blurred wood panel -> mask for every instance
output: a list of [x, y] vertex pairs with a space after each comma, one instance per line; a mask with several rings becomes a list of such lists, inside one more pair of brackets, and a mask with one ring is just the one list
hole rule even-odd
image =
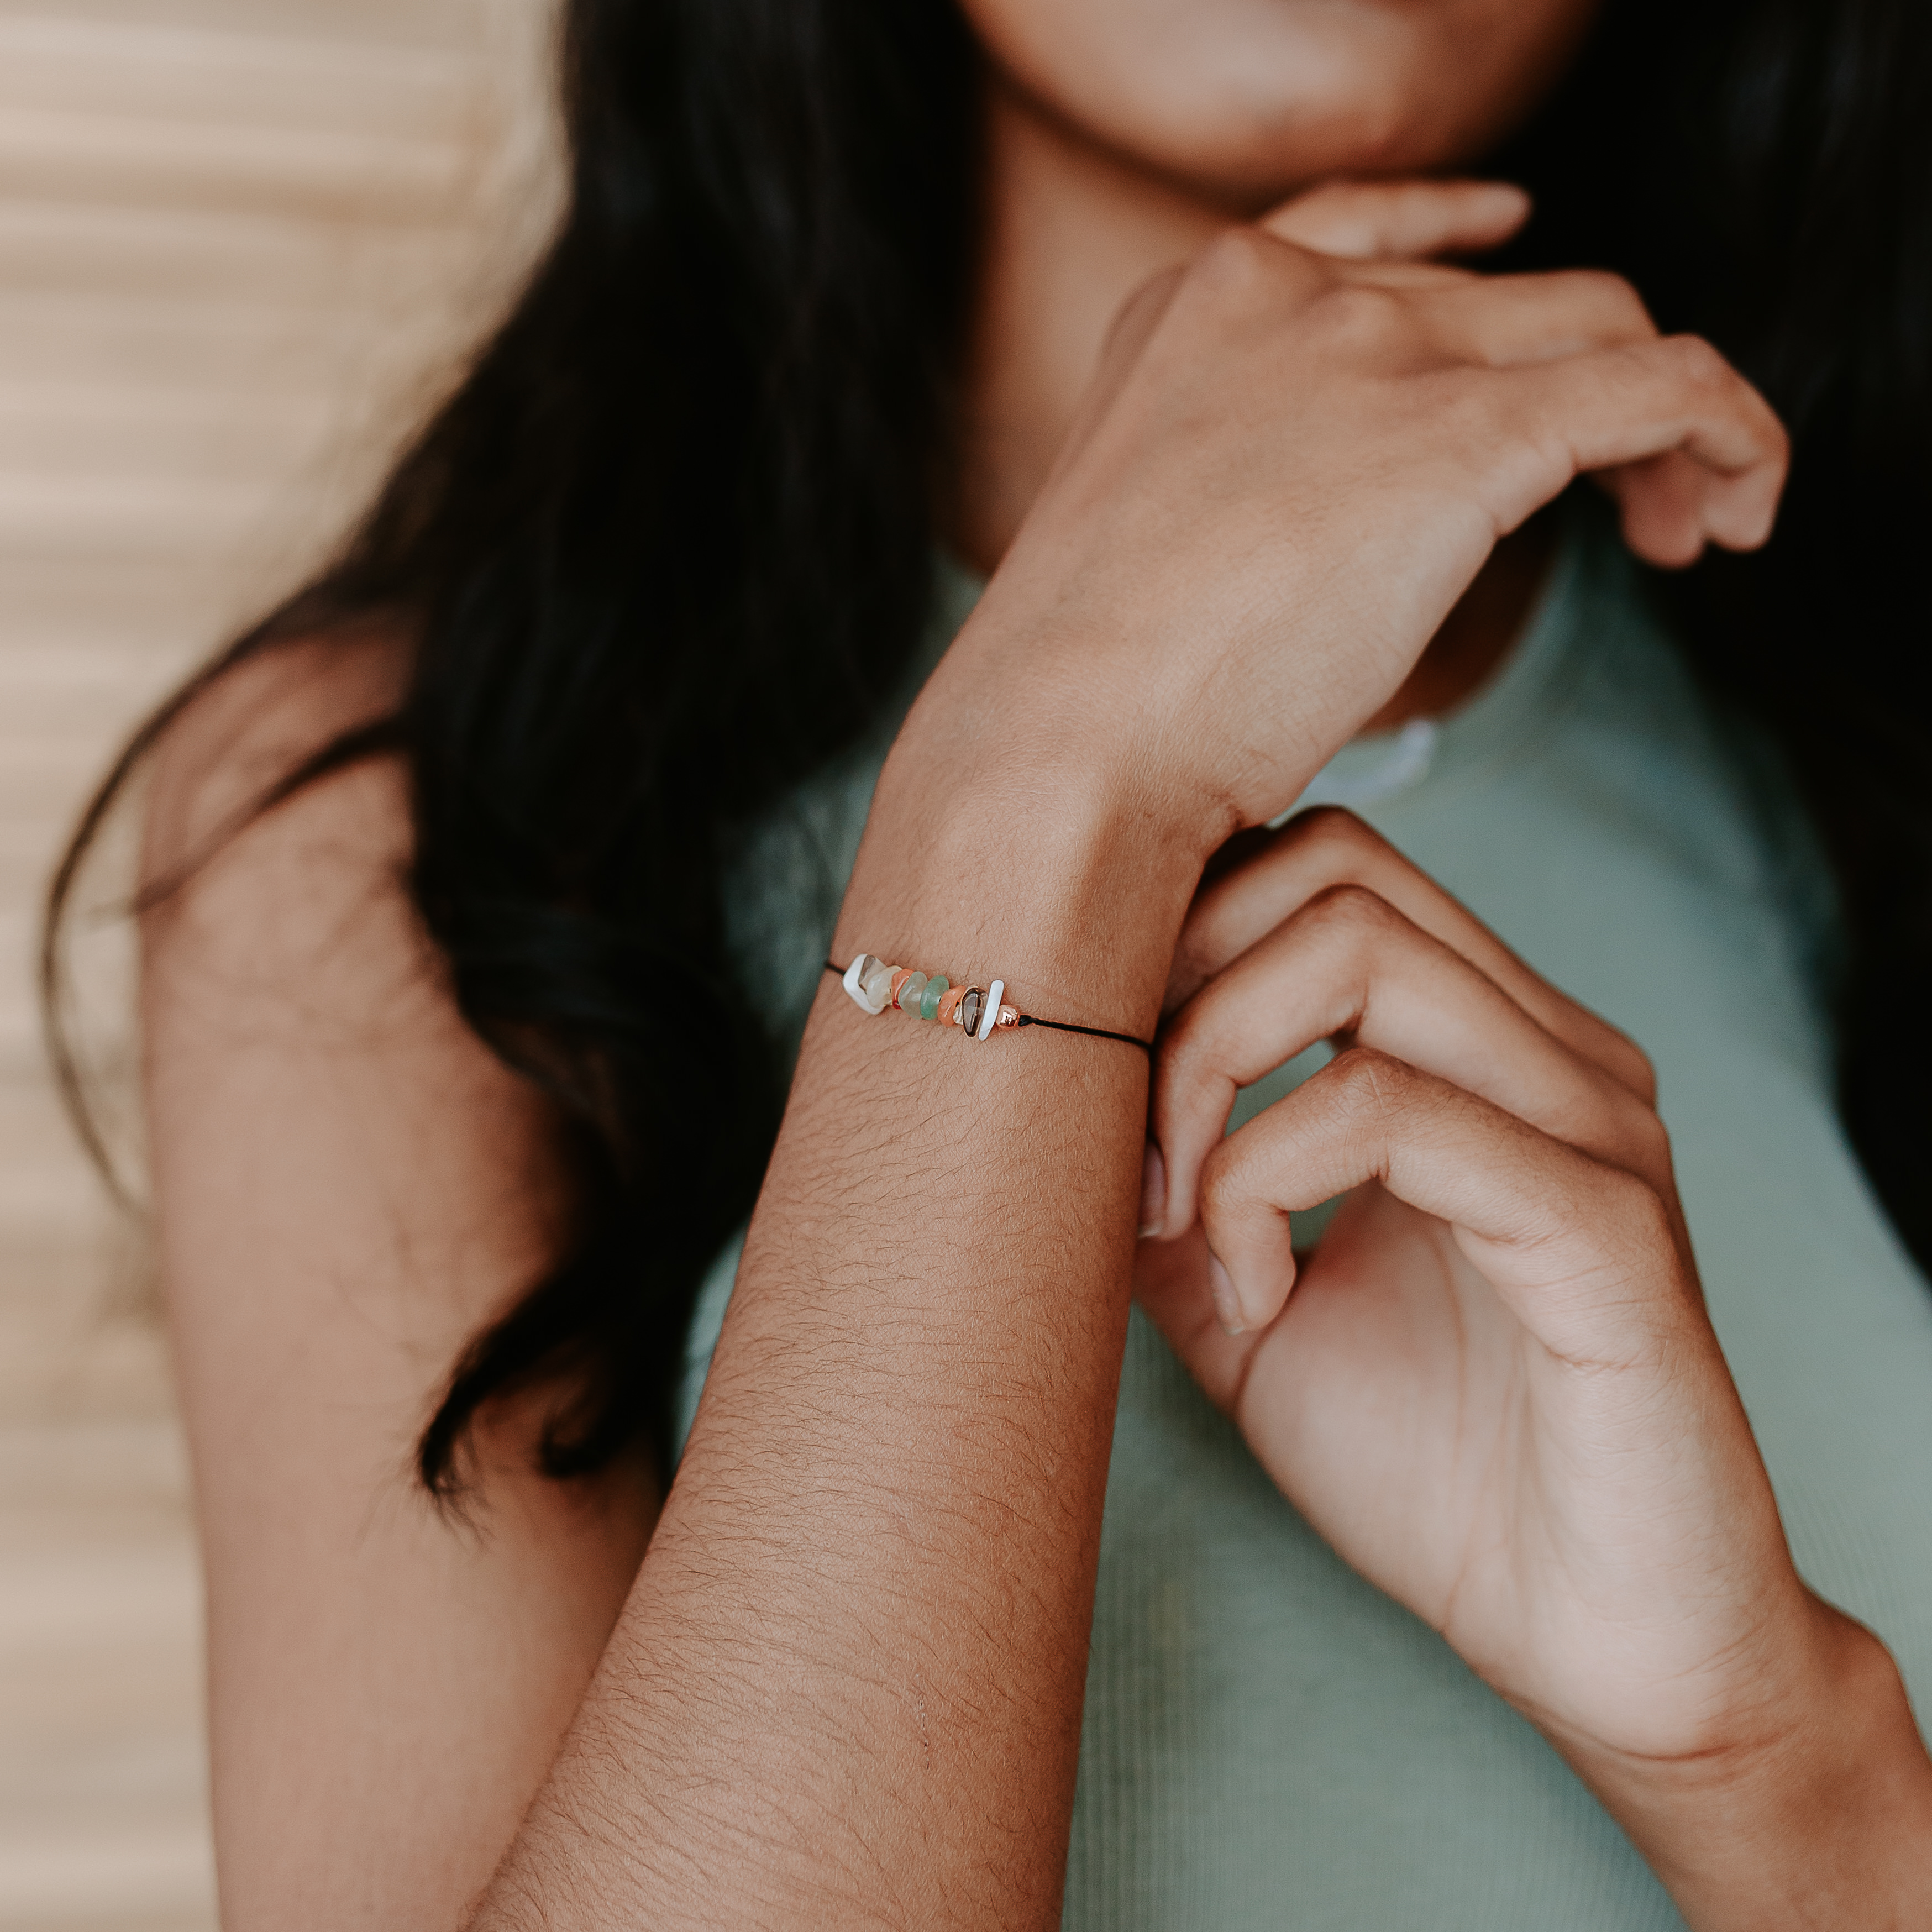
[[[53, 854], [116, 743], [158, 694], [326, 550], [392, 449], [494, 316], [554, 213], [557, 176], [545, 89], [549, 0], [0, 0], [0, 1932], [205, 1932], [214, 1922], [200, 1713], [200, 1601], [183, 1455], [136, 1224], [115, 1216], [59, 1114], [42, 1060], [31, 968], [38, 904]], [[111, 1050], [125, 1006], [125, 957], [110, 917], [83, 950], [104, 992], [93, 1008]], [[120, 884], [110, 866], [89, 896], [108, 907]]]

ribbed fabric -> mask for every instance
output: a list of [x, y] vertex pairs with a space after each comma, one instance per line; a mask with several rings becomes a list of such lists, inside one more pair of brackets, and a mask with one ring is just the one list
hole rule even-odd
[[[1503, 672], [1422, 748], [1358, 740], [1328, 768], [1368, 818], [1552, 980], [1629, 1030], [1653, 1055], [1712, 1314], [1761, 1442], [1801, 1567], [1816, 1586], [1886, 1637], [1920, 1702], [1932, 1696], [1932, 1298], [1876, 1209], [1834, 1118], [1820, 983], [1831, 944], [1829, 881], [1773, 756], [1707, 705], [1649, 618], [1614, 543], [1580, 525]], [[1682, 1921], [1621, 1832], [1529, 1726], [1481, 1685], [1435, 1634], [1351, 1573], [1277, 1493], [1138, 1315], [1131, 1330], [1109, 1482], [1064, 1924], [1079, 1932], [1662, 1932]], [[765, 987], [796, 975], [802, 1016], [888, 734], [814, 788], [745, 854], [734, 895], [734, 932], [747, 976]], [[692, 1336], [691, 1413], [737, 1262], [735, 1244], [714, 1269]], [[1247, 1090], [1234, 1118], [1246, 1119], [1318, 1064], [1318, 1052]], [[960, 584], [922, 678], [973, 595]]]

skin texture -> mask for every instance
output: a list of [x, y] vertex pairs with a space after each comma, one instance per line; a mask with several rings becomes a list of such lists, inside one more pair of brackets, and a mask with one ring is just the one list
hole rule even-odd
[[[488, 1503], [466, 1524], [440, 1518], [409, 1474], [413, 1440], [458, 1350], [543, 1264], [566, 1222], [566, 1192], [531, 1097], [461, 1023], [395, 880], [407, 846], [401, 773], [368, 766], [253, 824], [144, 920], [143, 1013], [159, 1251], [194, 1468], [207, 1580], [215, 1826], [224, 1921], [232, 1925], [447, 1925], [486, 1880], [571, 1720], [643, 1551], [656, 1492], [648, 1471], [560, 1487], [530, 1472], [531, 1414], [501, 1416], [482, 1447]], [[384, 706], [395, 658], [374, 640], [262, 661], [201, 704], [170, 741], [151, 794], [146, 868], [160, 879], [188, 860], [304, 746]]]
[[[988, 230], [956, 526], [993, 581], [887, 760], [836, 943], [1008, 982], [1022, 1006], [1140, 1032], [1177, 1012], [1155, 1096], [1162, 1240], [1141, 1246], [1142, 1292], [1277, 1478], [1372, 1576], [1418, 1604], [1569, 1752], [1702, 1928], [1922, 1923], [1932, 1777], [1884, 1652], [1798, 1586], [1696, 1295], [1639, 1055], [1468, 930], [1431, 887], [1342, 838], [1278, 845], [1192, 904], [1204, 864], [1232, 832], [1271, 817], [1364, 722], [1458, 697], [1503, 648], [1534, 575], [1534, 526], [1472, 592], [1496, 548], [1583, 470], [1617, 494], [1633, 547], [1659, 562], [1763, 539], [1783, 478], [1784, 436], [1760, 400], [1702, 344], [1658, 341], [1630, 292], [1594, 275], [1484, 280], [1426, 259], [1498, 239], [1522, 213], [1508, 192], [1424, 187], [1296, 190], [1327, 175], [1454, 164], [1522, 112], [1588, 14], [1576, 4], [1033, 4], [969, 8], [989, 52]], [[460, 1342], [557, 1251], [571, 1206], [542, 1112], [462, 1028], [397, 884], [408, 836], [400, 774], [374, 766], [313, 788], [248, 830], [146, 916], [146, 1015], [160, 1242], [206, 1533], [218, 1833], [226, 1923], [260, 1927], [1052, 1925], [1058, 1916], [1112, 1406], [1134, 1272], [1149, 1094], [1141, 1056], [1054, 1034], [970, 1048], [821, 994], [687, 1457], [662, 1513], [647, 1471], [556, 1486], [525, 1474], [535, 1411], [492, 1418], [471, 1522], [441, 1520], [409, 1490], [406, 1450]], [[1402, 1520], [1336, 1473], [1360, 1416], [1310, 1406], [1275, 1336], [1300, 1323], [1345, 1360], [1363, 1348], [1312, 1275], [1280, 1314], [1290, 1265], [1280, 1212], [1342, 1179], [1376, 1179], [1324, 1268], [1354, 1264], [1413, 1341], [1400, 1372], [1480, 1389], [1512, 1462], [1622, 1430], [1640, 1484], [1678, 1484], [1673, 1519], [1613, 1567], [1646, 1640], [1604, 1681], [1574, 1580], [1604, 1576], [1603, 1494], [1588, 1481], [1471, 1480], [1448, 1498], [1465, 1543], [1496, 1526], [1516, 1540], [1524, 1598], [1492, 1585], [1448, 1613], [1453, 1535], [1405, 1564]], [[167, 878], [296, 754], [384, 704], [397, 639], [305, 646], [236, 678], [183, 721], [157, 766], [148, 868]], [[1211, 1154], [1228, 1052], [1216, 1029], [1306, 964], [1300, 1024], [1361, 1038], [1344, 1068]], [[1564, 1183], [1546, 1240], [1469, 1196], [1472, 1175]], [[1642, 1691], [1664, 1667], [1700, 1672], [1697, 1725], [1675, 1730]], [[1445, 1295], [1487, 1319], [1466, 1357], [1424, 1346]], [[1246, 1334], [1214, 1328], [1205, 1238], [1222, 1249]], [[1697, 1444], [1695, 1468], [1658, 1468], [1644, 1418]], [[1526, 1616], [1556, 1605], [1546, 1644], [1511, 1647]], [[1684, 1615], [1686, 1579], [1723, 1582], [1708, 1614]], [[1282, 856], [1341, 851], [1318, 888]], [[946, 1185], [904, 1185], [914, 1148]], [[1614, 1370], [1580, 1395], [1580, 1360]], [[1265, 226], [1226, 224], [1286, 196]]]

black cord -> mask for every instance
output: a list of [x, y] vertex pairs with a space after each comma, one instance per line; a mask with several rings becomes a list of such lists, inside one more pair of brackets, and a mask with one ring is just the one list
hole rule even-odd
[[[1136, 1036], [1106, 1029], [1057, 1022], [1024, 1014], [1019, 1016], [1017, 1024], [1019, 1027], [1035, 1026], [1112, 1040], [1138, 1047], [1152, 1057], [1155, 1050], [1154, 1044]], [[825, 970], [843, 980], [844, 970], [829, 959], [825, 964]]]
[[1048, 1020], [1028, 1015], [1021, 1015], [1016, 1024], [1021, 1027], [1033, 1025], [1114, 1040], [1136, 1046], [1152, 1056], [1155, 1049], [1153, 1043], [1127, 1034], [1108, 1030]]

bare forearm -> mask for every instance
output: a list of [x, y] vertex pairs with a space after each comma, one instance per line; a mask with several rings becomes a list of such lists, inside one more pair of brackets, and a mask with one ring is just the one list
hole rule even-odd
[[[653, 1549], [578, 1724], [478, 1924], [598, 1923], [643, 1911], [655, 1925], [1055, 1923], [1072, 1792], [1099, 1526], [1126, 1306], [1148, 1069], [1132, 1048], [1036, 1032], [974, 1046], [934, 1027], [859, 1014], [826, 980], [698, 1423]], [[896, 800], [890, 772], [842, 922], [839, 942], [988, 981], [1003, 974], [1027, 1005], [1114, 1026], [1150, 1026], [1198, 854], [1148, 848], [1116, 800], [1024, 804], [1009, 787], [930, 784]]]

